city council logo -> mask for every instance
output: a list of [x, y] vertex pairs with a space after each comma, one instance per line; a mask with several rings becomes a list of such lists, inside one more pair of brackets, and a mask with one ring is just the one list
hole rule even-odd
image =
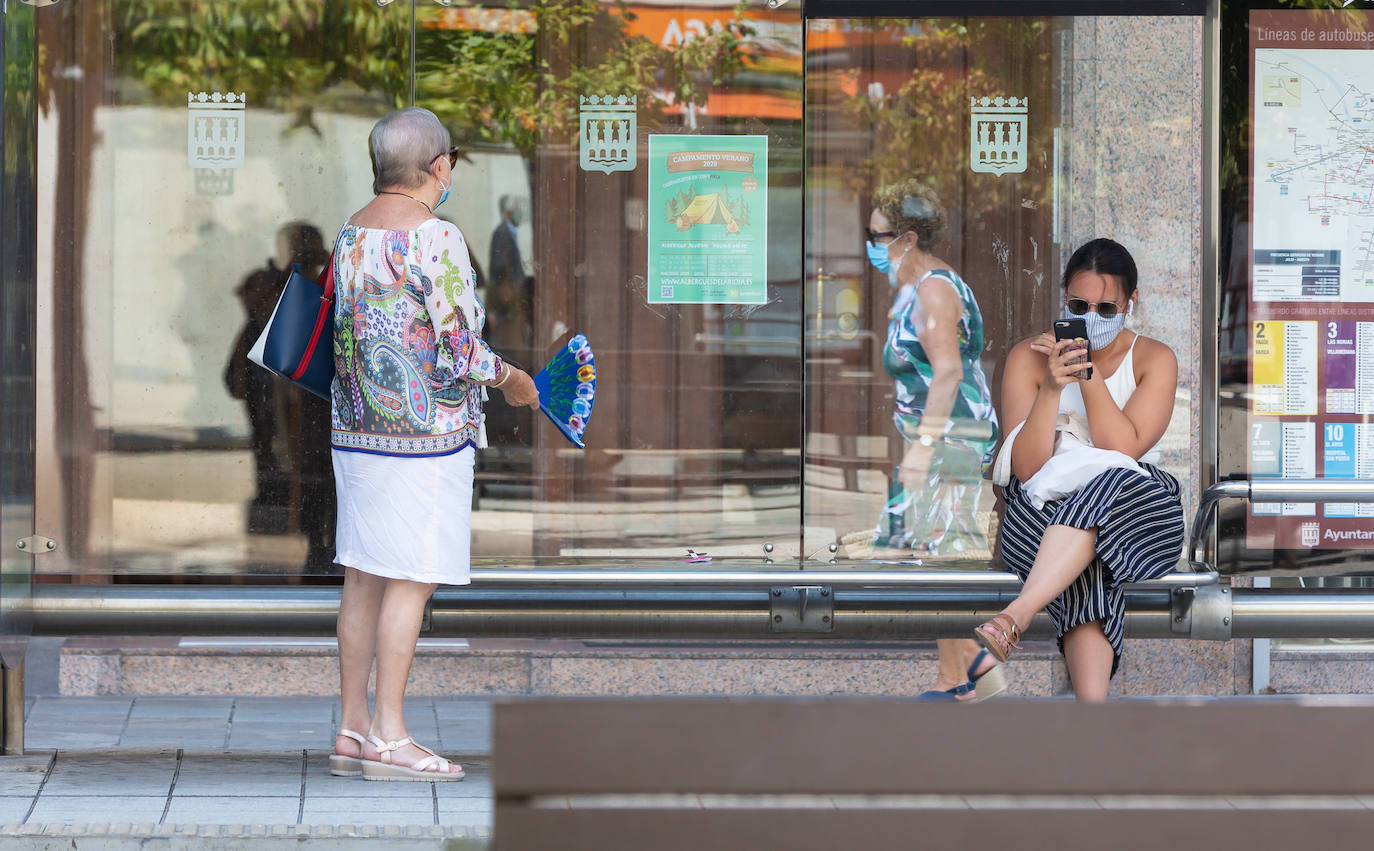
[[599, 171], [608, 174], [614, 171], [633, 171], [637, 164], [637, 97], [622, 95], [617, 97], [592, 95], [580, 97], [580, 166], [585, 171]]
[[1028, 112], [1028, 98], [1006, 98], [999, 96], [995, 98], [971, 98], [970, 131], [970, 167], [973, 172], [991, 173], [998, 176], [1007, 173], [1018, 173], [1026, 171]]
[[193, 169], [226, 169], [239, 168], [244, 165], [244, 148], [246, 93], [188, 93], [188, 162]]
[[1305, 522], [1301, 524], [1300, 534], [1302, 546], [1309, 547], [1316, 547], [1320, 540], [1320, 527], [1318, 522]]

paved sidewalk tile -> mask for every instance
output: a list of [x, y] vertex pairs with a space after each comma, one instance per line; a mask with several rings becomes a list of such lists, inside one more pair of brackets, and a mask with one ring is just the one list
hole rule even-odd
[[33, 803], [33, 795], [25, 796], [0, 796], [0, 824], [15, 824], [23, 822], [25, 817]]
[[306, 802], [316, 799], [367, 797], [402, 799], [410, 801], [433, 801], [433, 794], [430, 783], [410, 782], [368, 781], [360, 777], [338, 777], [328, 774], [328, 752], [311, 752], [309, 756], [306, 785]]
[[447, 721], [441, 718], [439, 729], [440, 743], [445, 752], [451, 752], [459, 754], [474, 753], [489, 753], [492, 745], [490, 720]]
[[486, 759], [470, 759], [460, 761], [467, 776], [461, 782], [447, 782], [436, 784], [437, 794], [440, 800], [458, 799], [491, 798], [492, 794], [490, 761]]
[[166, 823], [215, 824], [235, 823], [270, 824], [296, 824], [300, 805], [299, 796], [257, 797], [183, 797], [175, 794], [166, 817]]
[[126, 823], [159, 822], [166, 805], [166, 796], [120, 797], [112, 795], [86, 796], [50, 796], [45, 794], [40, 797], [28, 822], [32, 824], [55, 822], [80, 823]]
[[151, 719], [187, 721], [194, 719], [218, 719], [227, 723], [234, 701], [234, 697], [175, 696], [165, 697], [136, 697], [129, 717], [131, 723]]
[[118, 714], [122, 716], [127, 715], [134, 700], [132, 697], [49, 697], [37, 697], [33, 710], [35, 720], [42, 716], [56, 713], [65, 716], [81, 715], [86, 716]]
[[[377, 825], [400, 824], [435, 824], [433, 799], [414, 799], [410, 800], [382, 797], [370, 797], [328, 798], [307, 796], [301, 823], [308, 824], [372, 824]], [[416, 785], [428, 791], [428, 784], [390, 784], [395, 785]], [[371, 783], [370, 786], [388, 784]]]
[[461, 807], [459, 802], [444, 802], [438, 802], [438, 824], [447, 825], [484, 826], [491, 829], [496, 814], [489, 808]]
[[37, 791], [42, 782], [53, 756], [51, 752], [0, 757], [0, 796], [27, 796], [31, 798]]
[[62, 698], [38, 697], [30, 712], [25, 731], [27, 745], [32, 748], [102, 748], [117, 746], [133, 701], [129, 698]]
[[296, 722], [235, 722], [231, 726], [228, 747], [232, 749], [261, 750], [297, 750], [331, 744], [329, 737], [329, 727], [328, 723]]
[[331, 725], [334, 717], [334, 702], [332, 698], [312, 697], [239, 697], [234, 701], [233, 714], [235, 723], [274, 723], [298, 723], [304, 721], [314, 725], [322, 724], [327, 727]]
[[184, 796], [218, 796], [227, 797], [242, 796], [265, 797], [299, 796], [302, 782], [302, 759], [300, 754], [280, 753], [252, 753], [221, 751], [211, 752], [184, 752], [173, 795], [176, 800]]
[[184, 720], [147, 719], [140, 721], [131, 721], [118, 742], [121, 747], [215, 748], [223, 747], [227, 728], [226, 719], [206, 718], [195, 718]]
[[59, 752], [43, 791], [43, 796], [60, 795], [160, 796], [164, 798], [169, 792], [176, 767], [175, 750], [147, 751], [106, 751], [89, 752]]
[[37, 749], [103, 750], [116, 747], [120, 744], [120, 729], [113, 729], [108, 731], [74, 732], [68, 727], [38, 727], [26, 726], [25, 735], [26, 749]]

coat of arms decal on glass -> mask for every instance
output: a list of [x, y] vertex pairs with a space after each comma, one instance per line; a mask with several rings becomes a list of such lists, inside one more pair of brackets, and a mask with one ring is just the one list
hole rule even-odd
[[989, 173], [999, 176], [1006, 173], [1018, 173], [1026, 171], [1028, 116], [1028, 98], [1007, 98], [999, 96], [995, 98], [984, 97], [971, 99], [970, 128], [970, 169], [975, 172]]
[[580, 167], [586, 171], [599, 171], [608, 174], [614, 171], [633, 171], [637, 164], [637, 98], [633, 96], [580, 96]]
[[193, 169], [220, 169], [241, 168], [244, 164], [246, 93], [188, 93], [188, 162]]

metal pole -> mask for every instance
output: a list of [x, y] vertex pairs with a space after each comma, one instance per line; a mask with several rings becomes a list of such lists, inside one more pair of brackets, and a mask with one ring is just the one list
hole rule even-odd
[[[682, 638], [799, 637], [853, 639], [904, 639], [966, 636], [982, 620], [1004, 607], [1016, 592], [981, 588], [833, 588], [830, 618], [822, 630], [778, 631], [773, 620], [778, 599], [767, 588], [684, 588], [616, 587], [548, 588], [471, 586], [463, 589], [441, 589], [431, 600], [423, 634], [427, 636], [496, 637], [643, 637]], [[331, 635], [334, 631], [340, 590], [326, 587], [84, 586], [39, 585], [30, 601], [34, 635], [120, 634], [125, 635]], [[1178, 637], [1170, 628], [1171, 603], [1168, 588], [1127, 590], [1128, 634], [1139, 637]], [[1052, 635], [1042, 615], [1027, 633], [1038, 638]]]
[[1233, 602], [1232, 636], [1236, 638], [1374, 638], [1374, 590], [1351, 588], [1329, 589], [1237, 588], [1232, 590]]
[[0, 751], [5, 755], [23, 755], [25, 747], [24, 734], [25, 710], [24, 674], [24, 663], [22, 658], [13, 666], [3, 666], [3, 706], [1, 710], [4, 716], [0, 719], [3, 729], [0, 733]]

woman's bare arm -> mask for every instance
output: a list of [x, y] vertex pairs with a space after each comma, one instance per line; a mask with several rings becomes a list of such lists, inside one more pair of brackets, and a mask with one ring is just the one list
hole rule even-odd
[[933, 433], [943, 430], [946, 422], [953, 410], [963, 372], [963, 366], [958, 339], [958, 327], [963, 308], [962, 302], [948, 280], [938, 275], [931, 275], [918, 285], [917, 293], [924, 319], [923, 327], [915, 329], [923, 351], [932, 368], [932, 376], [922, 416], [922, 431]]
[[1097, 448], [1117, 450], [1137, 460], [1152, 448], [1164, 434], [1171, 418], [1178, 386], [1178, 370], [1176, 355], [1165, 343], [1142, 337], [1136, 344], [1135, 355], [1139, 379], [1137, 388], [1123, 409], [1117, 406], [1099, 373], [1090, 380], [1081, 383], [1092, 441]]
[[1043, 392], [1046, 357], [1032, 348], [1032, 339], [1027, 339], [1016, 345], [1007, 357], [1002, 384], [1002, 418], [1007, 435], [1024, 422], [1012, 449], [1012, 472], [1021, 481], [1027, 481], [1053, 455], [1054, 425], [1057, 417], [1059, 391], [1051, 385], [1048, 391]]

